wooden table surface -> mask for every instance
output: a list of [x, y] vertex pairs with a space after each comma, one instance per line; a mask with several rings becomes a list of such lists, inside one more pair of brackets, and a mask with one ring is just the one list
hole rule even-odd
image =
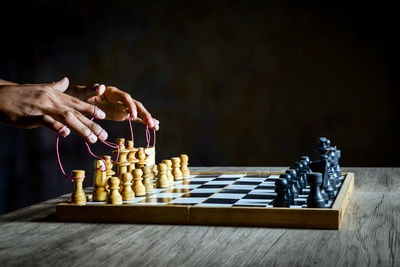
[[[318, 230], [201, 226], [74, 223], [55, 222], [55, 204], [67, 200], [66, 195], [0, 216], [0, 266], [14, 265], [59, 266], [88, 266], [98, 265], [116, 266], [161, 266], [165, 265], [176, 266], [244, 266], [248, 265], [263, 266], [277, 265], [282, 266], [294, 265], [301, 266], [317, 265], [330, 266], [364, 266], [369, 265], [400, 266], [400, 168], [346, 168], [342, 170], [355, 172], [355, 186], [340, 230]], [[211, 168], [191, 168], [195, 171], [210, 170], [234, 171], [238, 170], [253, 171], [281, 171], [285, 168], [251, 167], [242, 168], [236, 167], [215, 167]]]

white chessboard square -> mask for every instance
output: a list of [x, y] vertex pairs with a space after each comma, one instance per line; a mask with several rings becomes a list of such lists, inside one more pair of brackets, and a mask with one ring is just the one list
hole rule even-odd
[[280, 175], [271, 175], [267, 178], [271, 178], [275, 179], [279, 178]]
[[266, 181], [264, 180], [268, 177], [256, 177], [258, 178], [250, 177], [243, 177], [238, 180], [236, 181], [239, 181], [243, 182], [241, 181], [256, 182], [261, 182]]
[[255, 189], [251, 191], [250, 190], [249, 194], [258, 195], [271, 195], [275, 196], [276, 194], [276, 193], [273, 189], [267, 190], [269, 189], [263, 190], [265, 189]]
[[233, 181], [210, 181], [204, 184], [207, 185], [213, 185], [211, 184], [220, 185], [227, 185], [233, 183]]
[[156, 188], [154, 189], [153, 190], [153, 191], [147, 194], [150, 194], [148, 195], [160, 193], [162, 191], [166, 189], [164, 188]]
[[100, 202], [88, 201], [87, 204], [88, 205], [102, 204], [106, 204], [108, 202], [103, 201], [105, 202]]
[[238, 189], [251, 190], [260, 185], [231, 185], [226, 188], [228, 189]]
[[261, 183], [260, 182], [259, 186], [274, 186], [275, 188], [275, 182], [270, 181], [266, 181]]
[[229, 175], [231, 174], [224, 174], [217, 177], [218, 178], [239, 178], [244, 176], [246, 174], [241, 175], [235, 174]]
[[221, 190], [221, 188], [198, 188], [191, 190], [190, 193], [215, 193]]
[[263, 205], [267, 206], [271, 201], [272, 200], [255, 199], [240, 199], [234, 204], [245, 205]]
[[179, 198], [175, 199], [172, 201], [169, 202], [171, 203], [199, 203], [204, 201], [208, 198], [196, 198], [186, 197], [182, 197], [184, 198]]
[[213, 198], [230, 199], [240, 199], [246, 195], [247, 194], [240, 194], [224, 193], [218, 193], [214, 195], [209, 198]]
[[216, 203], [201, 203], [194, 205], [197, 207], [232, 207], [232, 204], [228, 204]]

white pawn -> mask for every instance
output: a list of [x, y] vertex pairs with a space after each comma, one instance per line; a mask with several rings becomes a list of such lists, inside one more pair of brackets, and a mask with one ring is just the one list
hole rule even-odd
[[170, 185], [172, 186], [174, 183], [174, 176], [172, 174], [172, 161], [170, 160], [163, 160], [162, 163], [166, 164], [167, 168], [167, 177]]
[[180, 158], [178, 157], [173, 157], [172, 159], [171, 157], [172, 165], [172, 172], [175, 181], [182, 180], [183, 178], [182, 171], [180, 169]]
[[189, 159], [187, 155], [186, 154], [182, 154], [180, 155], [181, 163], [181, 168], [180, 168], [182, 172], [184, 178], [190, 178], [190, 171], [188, 167], [188, 161]]
[[108, 192], [106, 191], [107, 179], [105, 168], [105, 166], [103, 160], [95, 160], [94, 163], [94, 188], [92, 196], [93, 196], [93, 201], [98, 202], [103, 202], [107, 201], [108, 197]]
[[127, 172], [122, 174], [122, 180], [121, 178], [122, 184], [122, 188], [121, 193], [123, 202], [124, 201], [133, 201], [135, 197], [134, 191], [132, 189], [132, 181], [133, 177], [131, 173]]
[[167, 170], [167, 168], [166, 164], [162, 163], [161, 162], [158, 166], [158, 178], [156, 182], [157, 188], [165, 188], [169, 187], [169, 182], [166, 174]]
[[108, 181], [110, 192], [108, 202], [110, 204], [118, 204], [116, 205], [122, 204], [122, 197], [120, 193], [119, 192], [119, 187], [120, 181], [118, 177], [112, 177], [108, 179]]
[[152, 179], [152, 172], [149, 166], [144, 166], [142, 167], [143, 175], [143, 183], [145, 187], [146, 193], [148, 193], [153, 192], [154, 188], [154, 185]]
[[134, 179], [134, 184], [133, 189], [136, 196], [142, 196], [146, 195], [146, 191], [145, 187], [142, 182], [143, 177], [142, 179], [143, 171], [140, 169], [136, 169], [133, 171]]

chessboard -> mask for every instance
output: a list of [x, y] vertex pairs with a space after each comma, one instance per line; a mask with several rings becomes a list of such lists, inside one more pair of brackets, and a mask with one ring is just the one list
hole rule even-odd
[[275, 190], [275, 180], [279, 178], [280, 173], [258, 172], [192, 172], [190, 178], [174, 182], [174, 185], [168, 188], [155, 188], [153, 192], [149, 193], [142, 197], [136, 197], [131, 201], [124, 201], [122, 205], [114, 205], [103, 202], [92, 202], [89, 195], [87, 205], [80, 205], [65, 203], [57, 204], [57, 217], [59, 221], [80, 222], [125, 223], [160, 224], [218, 225], [227, 226], [245, 226], [295, 228], [328, 229], [339, 229], [354, 185], [354, 173], [344, 171], [338, 181], [338, 190], [334, 198], [325, 204], [325, 208], [306, 208], [308, 185], [289, 208], [273, 207], [273, 202], [276, 195]]

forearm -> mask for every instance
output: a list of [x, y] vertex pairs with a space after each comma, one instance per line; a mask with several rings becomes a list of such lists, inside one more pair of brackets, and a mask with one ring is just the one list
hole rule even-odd
[[16, 83], [8, 81], [1, 79], [0, 80], [0, 86], [3, 85], [18, 85], [18, 83]]

